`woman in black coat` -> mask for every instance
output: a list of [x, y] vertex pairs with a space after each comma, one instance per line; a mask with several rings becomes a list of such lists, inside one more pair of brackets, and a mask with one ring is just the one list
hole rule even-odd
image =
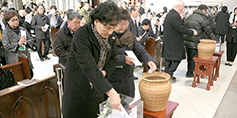
[[117, 57], [118, 59], [115, 70], [109, 78], [109, 82], [112, 84], [116, 91], [123, 94], [128, 96], [133, 97], [135, 96], [134, 77], [133, 72], [134, 70], [133, 65], [132, 58], [127, 55], [126, 56], [125, 50], [133, 51], [135, 55], [136, 55], [138, 59], [148, 65], [152, 71], [155, 71], [157, 68], [152, 57], [148, 54], [144, 48], [133, 36], [133, 35], [129, 29], [127, 29], [129, 22], [130, 16], [127, 10], [123, 9], [120, 9], [121, 13], [121, 21], [120, 21], [115, 29], [115, 33], [117, 37], [116, 41], [117, 47]]
[[99, 111], [99, 105], [104, 99], [104, 95], [107, 94], [110, 99], [110, 105], [116, 109], [121, 110], [120, 105], [121, 100], [119, 96], [107, 79], [115, 69], [117, 59], [116, 56], [116, 43], [115, 36], [110, 34], [114, 33], [113, 32], [119, 18], [119, 10], [117, 6], [114, 2], [109, 1], [99, 4], [97, 7], [91, 14], [91, 22], [81, 27], [76, 31], [74, 35], [70, 53], [66, 65], [64, 87], [63, 103], [62, 110], [64, 118], [96, 118]]
[[236, 56], [237, 50], [237, 6], [234, 10], [234, 12], [230, 17], [229, 21], [230, 23], [230, 27], [228, 28], [226, 40], [227, 42], [227, 62], [224, 64], [227, 65], [232, 66]]
[[216, 38], [218, 43], [219, 41], [220, 36], [221, 38], [221, 43], [224, 43], [224, 38], [227, 32], [229, 25], [229, 18], [230, 16], [228, 12], [227, 14], [227, 7], [225, 6], [223, 6], [221, 12], [217, 14], [215, 18], [216, 26]]

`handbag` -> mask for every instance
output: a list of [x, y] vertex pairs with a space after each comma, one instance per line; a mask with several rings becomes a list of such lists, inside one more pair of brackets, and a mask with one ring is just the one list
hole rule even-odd
[[15, 85], [15, 81], [12, 70], [9, 70], [7, 73], [4, 69], [0, 68], [1, 73], [0, 78], [0, 90], [4, 89], [8, 87], [13, 86]]

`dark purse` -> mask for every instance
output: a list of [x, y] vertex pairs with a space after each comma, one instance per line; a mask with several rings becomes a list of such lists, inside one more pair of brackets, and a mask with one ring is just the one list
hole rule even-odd
[[1, 73], [0, 78], [0, 90], [4, 89], [8, 87], [13, 86], [15, 85], [15, 81], [12, 70], [9, 70], [7, 73], [4, 69], [0, 68]]

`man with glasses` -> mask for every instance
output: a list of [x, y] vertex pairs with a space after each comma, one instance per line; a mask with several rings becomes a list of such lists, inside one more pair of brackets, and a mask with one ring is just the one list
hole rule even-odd
[[71, 46], [71, 44], [74, 32], [80, 27], [80, 22], [81, 16], [76, 12], [68, 12], [67, 15], [68, 18], [67, 21], [63, 27], [63, 28], [58, 31], [54, 36], [54, 40], [53, 45], [55, 54], [59, 57], [59, 63], [60, 63], [65, 66], [66, 64], [67, 58], [68, 58]]
[[[50, 23], [49, 18], [45, 15], [44, 14], [45, 10], [44, 12], [44, 7], [41, 5], [39, 5], [37, 9], [38, 13], [33, 17], [32, 22], [32, 28], [35, 28], [36, 37], [37, 45], [37, 50], [40, 60], [40, 61], [44, 61], [43, 57], [44, 58], [47, 59], [51, 59], [46, 55], [48, 55], [49, 49], [49, 27]], [[42, 40], [44, 44], [44, 53], [43, 55], [41, 49], [42, 47]]]

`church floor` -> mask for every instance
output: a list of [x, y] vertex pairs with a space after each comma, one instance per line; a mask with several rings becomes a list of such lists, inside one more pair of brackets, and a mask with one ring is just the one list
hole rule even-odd
[[[220, 67], [220, 77], [216, 80], [218, 81], [214, 81], [214, 86], [211, 86], [210, 92], [205, 89], [207, 84], [207, 77], [203, 78], [205, 79], [200, 79], [200, 81], [194, 89], [192, 85], [193, 78], [186, 78], [185, 74], [186, 72], [187, 64], [186, 60], [183, 60], [180, 64], [177, 70], [174, 74], [177, 80], [175, 83], [172, 83], [172, 92], [171, 92], [169, 100], [180, 103], [179, 104], [179, 105], [175, 111], [173, 117], [174, 118], [213, 118], [218, 108], [219, 104], [220, 104], [227, 89], [235, 73], [237, 65], [237, 61], [234, 62], [233, 66], [226, 66], [224, 65], [226, 58], [226, 53], [224, 53], [222, 57], [222, 59]], [[47, 56], [51, 59], [41, 62], [38, 57], [37, 52], [31, 52], [31, 59], [33, 63], [34, 67], [34, 77], [32, 78], [36, 78], [38, 79], [53, 73], [53, 65], [58, 63], [58, 57], [54, 57], [51, 53]], [[141, 79], [141, 75], [143, 71], [141, 67], [137, 67], [134, 72], [134, 75], [138, 77], [138, 80], [135, 80], [135, 85], [136, 89], [135, 98], [134, 100], [140, 99], [140, 96], [138, 88], [138, 83], [139, 83]], [[222, 44], [222, 50], [226, 50], [225, 44], [226, 43]], [[233, 103], [233, 105], [236, 104], [237, 103]], [[216, 117], [214, 118], [218, 118], [220, 117]], [[223, 118], [225, 117], [221, 117], [219, 118]]]

